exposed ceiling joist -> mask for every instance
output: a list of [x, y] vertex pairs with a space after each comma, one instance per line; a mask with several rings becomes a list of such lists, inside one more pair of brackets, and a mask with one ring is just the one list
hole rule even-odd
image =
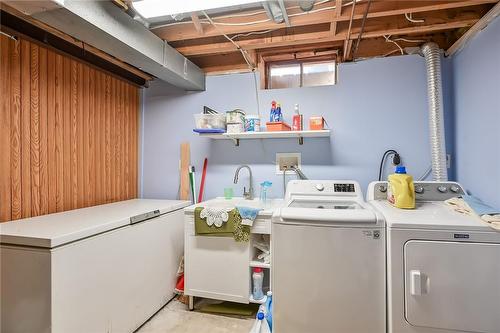
[[341, 17], [342, 11], [342, 0], [336, 0], [335, 5], [334, 18], [331, 23], [330, 26], [330, 30], [333, 36], [334, 35], [335, 35], [337, 31], [337, 20]]
[[[373, 18], [402, 15], [406, 13], [416, 13], [467, 7], [490, 3], [496, 3], [497, 0], [454, 0], [450, 1], [377, 1], [372, 4], [370, 12], [367, 17], [368, 19]], [[215, 17], [213, 19], [222, 24], [216, 29], [205, 21], [200, 22], [204, 25], [204, 37], [219, 36], [224, 33], [229, 35], [254, 31], [260, 31], [283, 28], [286, 25], [275, 23], [269, 19], [265, 13], [250, 16], [250, 21], [259, 23], [249, 24], [244, 24], [248, 19], [243, 20], [241, 17], [229, 17], [222, 19]], [[331, 15], [335, 12], [331, 2], [328, 2], [315, 6], [315, 12], [310, 12], [307, 14], [302, 14], [301, 10], [297, 8], [293, 9], [288, 8], [287, 10], [291, 26], [296, 27], [305, 26], [313, 24], [347, 22], [350, 20], [350, 14], [343, 10], [340, 16]], [[199, 34], [192, 24], [176, 23], [173, 25], [151, 29], [152, 31], [160, 37], [170, 42], [191, 39], [200, 38]], [[362, 2], [357, 5], [353, 16], [353, 20], [358, 20], [362, 19], [365, 11], [366, 2]], [[333, 9], [324, 9], [329, 7]]]
[[[261, 49], [302, 44], [341, 41], [347, 40], [348, 31], [345, 29], [340, 31], [333, 37], [329, 31], [311, 32], [290, 35], [267, 37], [261, 37], [239, 41], [239, 46], [248, 50], [255, 49]], [[385, 27], [374, 30], [366, 30], [362, 37], [363, 39], [381, 37], [385, 35], [403, 35], [424, 33], [428, 33], [445, 30], [469, 27], [476, 23], [480, 18], [475, 18], [462, 18], [449, 20], [445, 23], [432, 23], [415, 26], [415, 25], [398, 28], [397, 24], [392, 27]], [[181, 46], [175, 47], [179, 52], [186, 56], [192, 56], [227, 53], [234, 51], [234, 45], [228, 42], [220, 42], [197, 45]], [[360, 32], [359, 28], [353, 28], [350, 39], [356, 39]]]

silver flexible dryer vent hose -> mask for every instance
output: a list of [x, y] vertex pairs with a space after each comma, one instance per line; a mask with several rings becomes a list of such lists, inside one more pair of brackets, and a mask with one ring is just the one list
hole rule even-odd
[[441, 56], [439, 48], [437, 44], [432, 42], [428, 42], [421, 47], [421, 51], [425, 59], [427, 76], [428, 103], [429, 111], [429, 128], [431, 151], [432, 176], [434, 181], [448, 181], [445, 143], [442, 87], [441, 72]]

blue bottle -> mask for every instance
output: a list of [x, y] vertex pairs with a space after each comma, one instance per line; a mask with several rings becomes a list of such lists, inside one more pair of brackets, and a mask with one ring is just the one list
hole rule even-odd
[[278, 103], [276, 107], [275, 116], [275, 120], [273, 121], [277, 122], [281, 122], [283, 121], [283, 117], [281, 109], [281, 105]]
[[267, 293], [267, 299], [265, 304], [266, 312], [266, 319], [271, 330], [272, 332], [272, 293], [273, 292], [269, 291]]
[[275, 122], [276, 110], [276, 102], [274, 101], [272, 101], [272, 104], [270, 114], [270, 122]]

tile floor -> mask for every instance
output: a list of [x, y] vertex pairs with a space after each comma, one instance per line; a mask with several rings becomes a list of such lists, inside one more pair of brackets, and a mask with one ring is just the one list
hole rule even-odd
[[254, 321], [250, 318], [241, 318], [210, 314], [194, 311], [189, 311], [186, 305], [176, 300], [173, 300], [135, 333], [226, 333], [248, 333]]

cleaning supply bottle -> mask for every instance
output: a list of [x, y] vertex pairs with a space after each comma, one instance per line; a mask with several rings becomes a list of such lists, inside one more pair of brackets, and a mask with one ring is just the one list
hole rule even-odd
[[295, 104], [294, 109], [294, 114], [292, 120], [292, 131], [299, 131], [303, 130], [303, 115], [300, 114], [299, 109], [299, 105], [297, 104]]
[[256, 319], [250, 331], [250, 333], [271, 333], [271, 330], [267, 322], [264, 318], [265, 318], [265, 314], [262, 312], [258, 312], [257, 315]]
[[270, 120], [269, 121], [271, 122], [275, 122], [276, 120], [275, 121], [276, 113], [276, 101], [272, 101], [271, 106], [270, 116]]
[[252, 295], [255, 301], [256, 300], [260, 300], [264, 298], [264, 294], [262, 288], [263, 281], [264, 277], [263, 269], [259, 267], [254, 267], [253, 270], [252, 278], [253, 282], [253, 290]]
[[266, 319], [268, 323], [270, 329], [272, 332], [272, 291], [268, 291], [267, 293], [267, 297], [265, 305], [266, 311]]
[[267, 199], [269, 195], [269, 189], [271, 188], [272, 184], [273, 183], [269, 181], [265, 181], [261, 183], [260, 184], [260, 203], [262, 207], [266, 207], [268, 203], [268, 201]]
[[414, 188], [413, 177], [407, 174], [405, 166], [397, 166], [394, 174], [389, 175], [388, 179], [387, 198], [389, 202], [393, 205], [398, 208], [409, 209], [415, 209], [415, 193]]
[[283, 120], [283, 116], [280, 103], [277, 103], [276, 107], [275, 116], [275, 122], [282, 122]]

